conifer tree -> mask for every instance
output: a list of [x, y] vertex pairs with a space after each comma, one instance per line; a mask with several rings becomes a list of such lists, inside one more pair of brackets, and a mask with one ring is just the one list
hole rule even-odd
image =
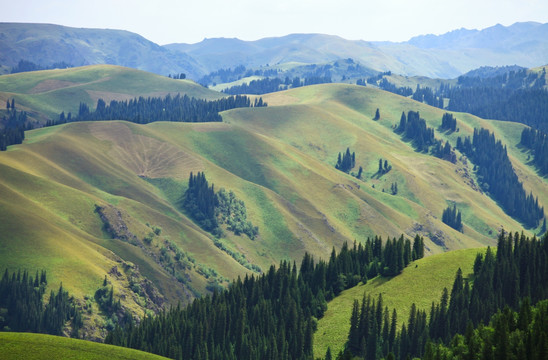
[[341, 171], [348, 173], [355, 165], [355, 152], [351, 153], [350, 152], [349, 148], [347, 148], [345, 153], [341, 156], [341, 153], [339, 153], [337, 163], [335, 166], [335, 168]]
[[380, 115], [379, 108], [377, 108], [376, 111], [375, 115], [373, 119], [374, 120], [376, 121], [380, 119]]

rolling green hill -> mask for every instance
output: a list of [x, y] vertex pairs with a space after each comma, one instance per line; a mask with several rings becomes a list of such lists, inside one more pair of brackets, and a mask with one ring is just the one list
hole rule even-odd
[[86, 341], [48, 335], [27, 333], [12, 333], [0, 332], [0, 352], [4, 360], [30, 360], [53, 359], [61, 359], [126, 360], [156, 360], [167, 359], [164, 357], [132, 349]]
[[[501, 228], [517, 230], [523, 226], [505, 214], [490, 197], [478, 190], [472, 164], [462, 158], [455, 164], [416, 151], [392, 131], [403, 111], [418, 110], [430, 126], [438, 129], [444, 111], [380, 90], [341, 84], [325, 84], [266, 95], [267, 108], [235, 109], [222, 113], [224, 123], [153, 123], [141, 125], [120, 121], [71, 123], [27, 132], [25, 142], [0, 153], [0, 254], [0, 268], [37, 270], [46, 268], [52, 288], [63, 282], [81, 305], [92, 298], [106, 274], [124, 308], [138, 316], [181, 302], [186, 303], [196, 296], [249, 272], [253, 264], [264, 270], [283, 259], [300, 259], [306, 250], [317, 258], [327, 258], [333, 246], [340, 247], [344, 242], [362, 241], [369, 236], [424, 236], [428, 254], [492, 244]], [[79, 100], [93, 104], [90, 93], [106, 98], [120, 93], [127, 97], [175, 92], [211, 99], [221, 95], [191, 83], [110, 65], [12, 75], [0, 78], [1, 96], [14, 96], [20, 106], [37, 114], [55, 114], [77, 108]], [[226, 231], [219, 241], [197, 226], [182, 210], [181, 202], [190, 172], [204, 171], [210, 184], [233, 191], [246, 204], [248, 219], [260, 229], [255, 240]], [[436, 132], [436, 137], [455, 143], [457, 135], [471, 134], [474, 127], [485, 126], [507, 145], [509, 154], [523, 185], [539, 197], [540, 204], [547, 204], [548, 189], [545, 179], [539, 178], [517, 145], [523, 125], [485, 120], [457, 112], [459, 132], [451, 134]], [[356, 153], [356, 168], [364, 167], [362, 180], [334, 169], [338, 154], [348, 147]], [[464, 234], [441, 223], [442, 210], [455, 202], [463, 214]], [[103, 324], [96, 307], [86, 318], [88, 327], [82, 330], [86, 338], [104, 338]], [[376, 174], [380, 157], [393, 167], [387, 174]], [[31, 90], [46, 85], [62, 83], [62, 87], [33, 94]], [[397, 182], [399, 191], [395, 196], [390, 193], [391, 184]], [[380, 109], [381, 119], [373, 122], [376, 107]]]
[[325, 356], [328, 347], [331, 347], [332, 353], [337, 354], [343, 347], [347, 339], [348, 335], [352, 305], [355, 299], [361, 301], [364, 295], [377, 299], [380, 293], [383, 297], [383, 303], [391, 310], [396, 309], [398, 316], [398, 326], [407, 321], [411, 304], [415, 303], [418, 309], [429, 311], [432, 302], [439, 302], [444, 287], [450, 290], [458, 268], [462, 269], [464, 278], [470, 275], [476, 255], [485, 249], [468, 249], [452, 251], [442, 254], [433, 255], [413, 262], [399, 275], [390, 279], [377, 277], [368, 282], [344, 291], [328, 304], [328, 308], [323, 318], [318, 321], [318, 329], [314, 337], [314, 358]]
[[47, 70], [0, 76], [0, 101], [3, 105], [8, 98], [14, 98], [16, 105], [19, 109], [29, 111], [34, 118], [42, 121], [46, 118], [57, 119], [61, 111], [70, 112], [77, 114], [80, 101], [86, 103], [94, 109], [98, 99], [102, 97], [107, 103], [113, 100], [128, 100], [139, 96], [148, 97], [158, 97], [176, 93], [186, 94], [191, 97], [206, 99], [216, 99], [222, 96], [218, 93], [207, 89], [189, 80], [177, 80], [139, 70], [110, 65], [95, 65], [66, 69]]

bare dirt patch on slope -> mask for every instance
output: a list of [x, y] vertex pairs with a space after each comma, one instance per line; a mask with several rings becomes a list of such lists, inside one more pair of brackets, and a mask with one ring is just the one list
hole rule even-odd
[[29, 91], [29, 94], [37, 94], [41, 93], [60, 89], [77, 85], [81, 85], [78, 83], [69, 81], [53, 79], [48, 79], [40, 82], [34, 87]]
[[123, 166], [131, 170], [139, 176], [150, 178], [164, 178], [168, 177], [178, 179], [186, 179], [190, 172], [203, 171], [204, 166], [201, 160], [193, 155], [169, 143], [147, 136], [133, 133], [127, 124], [116, 122], [106, 122], [90, 124], [90, 131], [92, 135], [101, 140], [106, 140], [112, 143], [112, 147], [109, 152], [109, 155]]

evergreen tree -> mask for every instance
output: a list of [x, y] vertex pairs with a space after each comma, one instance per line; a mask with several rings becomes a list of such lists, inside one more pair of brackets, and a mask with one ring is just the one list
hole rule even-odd
[[407, 118], [405, 114], [406, 113], [402, 111], [402, 115], [401, 116], [399, 125], [396, 131], [399, 133], [404, 133], [407, 127]]
[[128, 101], [119, 101], [113, 100], [108, 104], [102, 99], [98, 99], [96, 109], [92, 112], [86, 103], [80, 103], [77, 117], [70, 120], [79, 121], [112, 120], [123, 120], [143, 124], [158, 121], [187, 122], [218, 122], [223, 120], [218, 113], [230, 109], [245, 107], [260, 107], [268, 105], [261, 98], [257, 99], [252, 103], [248, 97], [239, 95], [228, 97], [213, 101], [191, 98], [186, 95], [182, 96], [178, 94], [173, 97], [170, 94], [163, 98], [157, 97], [150, 97], [146, 98], [142, 97], [132, 99]]
[[454, 118], [452, 114], [448, 113], [444, 113], [442, 117], [442, 123], [440, 129], [443, 130], [447, 130], [451, 132], [452, 132], [456, 131], [457, 125], [456, 119]]
[[517, 176], [508, 157], [507, 150], [487, 129], [474, 129], [473, 141], [467, 136], [465, 140], [460, 142], [461, 146], [459, 150], [469, 157], [472, 162], [477, 166], [477, 175], [481, 186], [483, 190], [489, 193], [491, 197], [498, 201], [502, 209], [509, 215], [521, 221], [528, 227], [536, 227], [544, 216], [544, 208], [538, 205], [538, 200], [531, 193], [527, 194]]
[[195, 176], [191, 171], [189, 179], [189, 185], [183, 197], [183, 205], [185, 209], [194, 220], [203, 228], [208, 231], [214, 232], [218, 232], [218, 224], [215, 212], [215, 208], [218, 204], [218, 199], [215, 193], [213, 183], [210, 187], [203, 172], [198, 172]]
[[380, 115], [379, 108], [377, 108], [376, 111], [375, 115], [373, 119], [374, 120], [376, 121], [380, 119]]
[[[117, 327], [109, 332], [105, 342], [140, 349], [167, 356], [182, 354], [187, 358], [203, 359], [205, 355], [216, 358], [245, 359], [310, 359], [312, 355], [313, 331], [316, 319], [321, 318], [327, 307], [325, 300], [338, 292], [356, 284], [353, 279], [357, 277], [358, 281], [364, 269], [379, 262], [384, 250], [379, 236], [350, 247], [345, 243], [339, 253], [333, 250], [328, 262], [320, 260], [316, 264], [310, 255], [305, 253], [298, 273], [296, 264], [282, 261], [277, 269], [273, 266], [265, 273], [257, 277], [246, 275], [245, 279], [237, 278], [227, 290], [197, 299], [186, 308], [173, 308], [158, 316], [145, 318], [137, 325], [131, 322], [124, 327]], [[355, 307], [350, 334], [357, 350], [361, 354], [370, 353], [376, 356], [383, 354], [383, 342], [382, 333], [388, 333], [388, 344], [395, 348], [396, 315], [394, 311], [388, 330], [388, 317], [384, 315], [382, 296], [376, 301], [364, 298], [360, 310]], [[342, 355], [351, 359], [352, 353], [348, 350]], [[191, 182], [198, 181], [194, 175]]]
[[11, 110], [8, 111], [8, 117], [4, 116], [2, 119], [3, 129], [0, 130], [0, 151], [5, 151], [8, 146], [16, 144], [21, 144], [25, 137], [24, 133], [26, 128], [27, 118], [26, 112], [22, 111], [17, 111], [15, 108], [14, 101], [13, 98], [10, 106]]
[[48, 303], [44, 304], [43, 297], [45, 293], [47, 283], [46, 272], [42, 271], [39, 279], [37, 271], [34, 280], [27, 271], [9, 274], [7, 268], [0, 282], [0, 309], [2, 309], [0, 319], [0, 329], [19, 332], [31, 332], [61, 335], [70, 321], [72, 337], [78, 337], [78, 330], [82, 326], [81, 315], [71, 298], [61, 285], [58, 292], [51, 291]]
[[341, 156], [341, 153], [339, 153], [337, 163], [335, 166], [335, 168], [341, 171], [348, 173], [355, 165], [355, 153], [354, 151], [351, 155], [349, 148], [347, 148], [345, 153]]
[[521, 136], [521, 140], [520, 144], [526, 148], [530, 150], [530, 154], [533, 158], [533, 162], [539, 171], [542, 176], [548, 174], [548, 138], [546, 134], [542, 131], [533, 129], [525, 128], [522, 132]]
[[429, 150], [430, 146], [436, 145], [438, 142], [434, 136], [434, 129], [427, 127], [424, 119], [420, 118], [419, 112], [409, 111], [406, 119], [404, 114], [402, 114], [399, 127], [395, 131], [398, 133], [402, 134], [403, 137], [412, 141], [416, 151], [425, 152]]
[[452, 208], [449, 206], [443, 211], [442, 218], [442, 222], [453, 228], [458, 231], [462, 232], [463, 228], [461, 216], [461, 212], [456, 208], [456, 204], [454, 204]]

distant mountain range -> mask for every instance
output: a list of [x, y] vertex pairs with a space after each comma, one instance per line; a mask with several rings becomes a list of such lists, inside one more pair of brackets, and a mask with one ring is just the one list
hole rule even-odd
[[548, 64], [548, 24], [525, 22], [507, 26], [497, 25], [481, 30], [458, 29], [442, 35], [421, 35], [402, 43], [355, 41], [347, 40], [336, 36], [320, 34], [295, 34], [252, 41], [223, 38], [206, 39], [196, 44], [171, 44], [160, 46], [134, 33], [118, 30], [81, 29], [45, 24], [0, 23], [0, 64], [6, 70], [14, 66], [22, 59], [45, 65], [63, 61], [77, 66], [92, 64], [113, 64], [136, 68], [164, 75], [183, 72], [194, 80], [215, 70], [243, 65], [249, 68], [293, 62], [312, 64], [322, 64], [341, 59], [351, 58], [366, 67], [379, 71], [390, 71], [404, 75], [419, 75], [437, 78], [453, 78], [481, 66], [494, 66], [517, 65], [524, 67], [533, 67]]
[[48, 66], [54, 63], [64, 62], [76, 66], [103, 64], [119, 65], [134, 68], [165, 75], [183, 72], [194, 75], [202, 74], [205, 70], [200, 68], [194, 59], [182, 53], [174, 53], [163, 47], [152, 42], [137, 34], [128, 31], [114, 30], [75, 28], [48, 24], [0, 23], [0, 65], [11, 68], [21, 60], [27, 60], [42, 66]]

